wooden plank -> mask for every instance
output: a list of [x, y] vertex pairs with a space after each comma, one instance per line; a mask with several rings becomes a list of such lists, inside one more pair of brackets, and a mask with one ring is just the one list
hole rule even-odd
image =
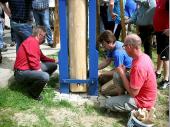
[[125, 17], [124, 12], [124, 7], [123, 3], [124, 5], [123, 0], [120, 0], [120, 4], [121, 16], [121, 22], [122, 30], [121, 35], [122, 33], [122, 40], [124, 43], [125, 36], [126, 38], [126, 33], [125, 20], [124, 15]]
[[[87, 25], [86, 18], [86, 0], [69, 0], [68, 3], [69, 9], [68, 7], [69, 19], [69, 51], [70, 69], [70, 78], [75, 79], [86, 79], [87, 73], [87, 69], [86, 64], [87, 66], [86, 57], [86, 23]], [[86, 92], [87, 90], [87, 89], [86, 85], [82, 85], [72, 84], [70, 86], [70, 91], [73, 92]]]
[[97, 34], [97, 38], [100, 34], [100, 0], [97, 0], [96, 3], [96, 11], [97, 15], [96, 13], [97, 17], [96, 24], [97, 32], [96, 30]]
[[56, 48], [56, 44], [60, 42], [60, 38], [59, 27], [59, 20], [58, 7], [58, 0], [55, 0], [55, 5], [54, 18], [55, 19], [54, 22], [54, 27], [53, 40], [53, 44]]

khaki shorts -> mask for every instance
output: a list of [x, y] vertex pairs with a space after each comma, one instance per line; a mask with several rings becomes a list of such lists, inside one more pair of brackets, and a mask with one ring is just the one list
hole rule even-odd
[[[124, 90], [123, 82], [121, 78], [117, 72], [114, 72], [113, 77], [113, 79], [104, 84], [101, 88], [101, 94], [105, 95], [106, 96], [114, 96], [121, 95], [125, 93], [125, 88]], [[128, 76], [129, 74], [127, 71], [126, 75]]]

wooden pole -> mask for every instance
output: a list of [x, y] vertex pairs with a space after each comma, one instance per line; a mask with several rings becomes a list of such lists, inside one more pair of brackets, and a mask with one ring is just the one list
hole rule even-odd
[[100, 32], [100, 0], [97, 0], [96, 4], [97, 8], [96, 6], [97, 12], [96, 10], [97, 16], [97, 21], [96, 19], [97, 24], [96, 22], [97, 26], [97, 38], [99, 36]]
[[[87, 77], [87, 73], [86, 50], [86, 23], [87, 25], [86, 18], [86, 0], [70, 0], [68, 1], [69, 25], [69, 52], [70, 70], [70, 77], [73, 79], [86, 79]], [[71, 84], [70, 87], [70, 91], [73, 92], [86, 92], [87, 90], [87, 89], [86, 85]]]
[[126, 29], [125, 24], [124, 11], [124, 5], [123, 0], [120, 0], [120, 5], [121, 15], [121, 19], [122, 33], [122, 39], [123, 43], [126, 36]]
[[53, 40], [53, 44], [56, 48], [56, 44], [60, 42], [60, 38], [59, 27], [59, 21], [58, 8], [58, 0], [55, 0], [55, 6], [54, 10], [55, 8], [54, 15], [54, 27]]

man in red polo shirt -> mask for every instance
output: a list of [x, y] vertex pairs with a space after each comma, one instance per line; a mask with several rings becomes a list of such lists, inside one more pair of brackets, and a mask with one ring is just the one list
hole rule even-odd
[[50, 75], [57, 69], [57, 65], [55, 60], [47, 57], [44, 55], [43, 54], [40, 49], [40, 45], [45, 41], [46, 32], [45, 28], [41, 26], [37, 26], [37, 27], [33, 29], [33, 33], [32, 36], [28, 37], [20, 46], [17, 53], [16, 60], [14, 66], [14, 70], [15, 70], [14, 74], [15, 78], [18, 82], [26, 84], [29, 86], [28, 91], [31, 97], [36, 100], [41, 100], [42, 98], [42, 96], [40, 96], [41, 91], [42, 93], [43, 88], [45, 85], [49, 80]]

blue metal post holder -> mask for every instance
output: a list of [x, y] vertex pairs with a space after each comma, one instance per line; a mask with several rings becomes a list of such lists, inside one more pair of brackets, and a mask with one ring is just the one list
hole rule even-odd
[[62, 93], [69, 93], [70, 84], [73, 83], [82, 84], [84, 83], [88, 85], [88, 95], [97, 96], [98, 94], [98, 53], [96, 49], [96, 0], [89, 0], [88, 13], [89, 11], [89, 49], [88, 47], [89, 51], [89, 75], [88, 79], [84, 80], [78, 79], [70, 79], [69, 73], [69, 69], [68, 46], [68, 34], [67, 10], [67, 1], [65, 0], [59, 0], [59, 10], [60, 28], [60, 46], [61, 46], [59, 54], [59, 73], [60, 91]]

